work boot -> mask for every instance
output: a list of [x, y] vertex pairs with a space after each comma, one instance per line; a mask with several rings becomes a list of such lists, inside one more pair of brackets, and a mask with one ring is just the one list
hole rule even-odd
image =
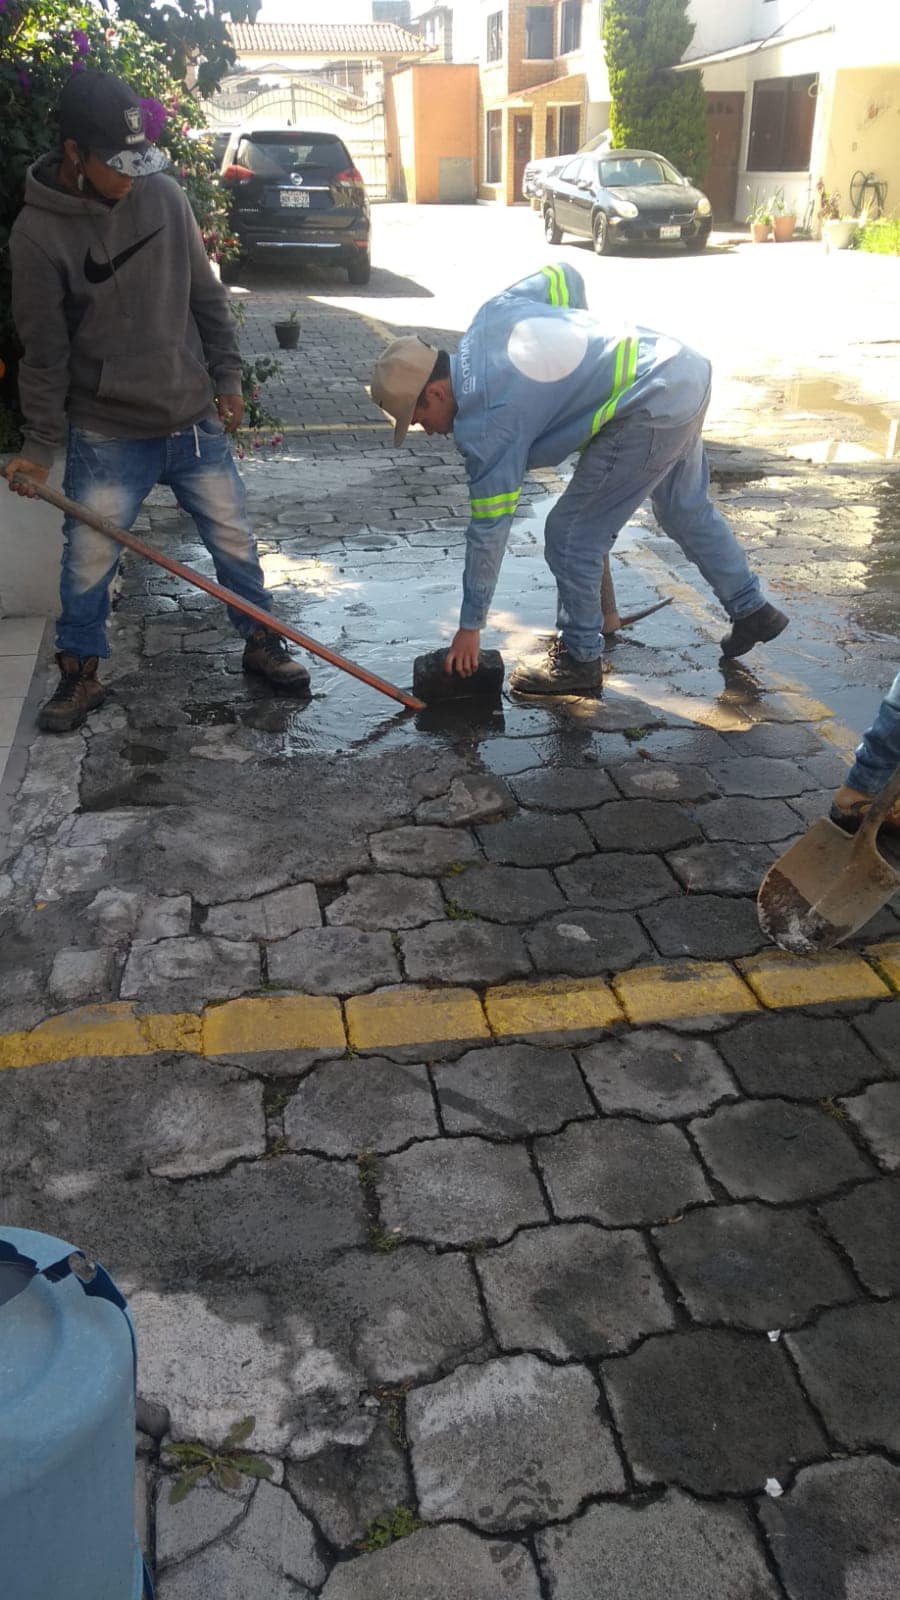
[[56, 658], [60, 671], [60, 681], [55, 691], [38, 712], [37, 725], [40, 730], [61, 733], [73, 730], [84, 722], [88, 713], [102, 704], [105, 698], [105, 690], [97, 677], [98, 657], [92, 656], [84, 659], [67, 652], [58, 652]]
[[305, 667], [291, 656], [285, 640], [270, 629], [259, 627], [247, 639], [242, 660], [242, 667], [245, 672], [259, 675], [276, 687], [296, 694], [309, 694], [310, 675]]
[[[838, 789], [834, 797], [830, 812], [830, 819], [848, 834], [856, 834], [867, 813], [877, 796], [853, 789], [845, 785]], [[900, 837], [900, 799], [894, 803], [881, 825], [880, 830]]]
[[757, 643], [771, 641], [783, 632], [789, 622], [788, 616], [769, 603], [765, 603], [751, 613], [733, 621], [731, 632], [721, 640], [721, 654], [731, 660], [746, 653]]
[[570, 654], [560, 638], [554, 636], [545, 653], [532, 664], [523, 663], [516, 666], [509, 680], [510, 688], [526, 694], [567, 695], [578, 696], [588, 694], [599, 695], [602, 687], [602, 658], [598, 657], [585, 661], [579, 661]]

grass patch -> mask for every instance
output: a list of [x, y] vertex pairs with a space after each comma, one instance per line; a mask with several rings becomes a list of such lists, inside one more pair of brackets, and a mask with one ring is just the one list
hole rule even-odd
[[406, 1537], [425, 1526], [409, 1507], [400, 1505], [382, 1513], [368, 1524], [365, 1538], [356, 1546], [360, 1551], [369, 1553], [383, 1548]]
[[858, 233], [856, 247], [861, 251], [886, 255], [900, 256], [900, 217], [894, 216], [880, 218], [865, 225]]

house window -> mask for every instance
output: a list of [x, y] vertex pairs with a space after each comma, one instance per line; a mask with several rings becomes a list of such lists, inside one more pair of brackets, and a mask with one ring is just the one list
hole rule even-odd
[[551, 6], [527, 6], [526, 16], [525, 59], [553, 59], [553, 11]]
[[497, 184], [501, 183], [502, 163], [502, 114], [500, 110], [486, 112], [485, 155], [485, 181], [489, 184]]
[[804, 171], [809, 167], [816, 104], [815, 99], [816, 75], [802, 76], [757, 81], [754, 86], [747, 165], [747, 171]]
[[503, 44], [502, 12], [498, 11], [488, 15], [486, 23], [486, 59], [488, 63], [502, 60]]
[[565, 54], [579, 49], [581, 44], [582, 0], [563, 0], [560, 15], [560, 54]]
[[577, 151], [580, 143], [581, 107], [574, 105], [560, 107], [559, 119], [559, 155]]

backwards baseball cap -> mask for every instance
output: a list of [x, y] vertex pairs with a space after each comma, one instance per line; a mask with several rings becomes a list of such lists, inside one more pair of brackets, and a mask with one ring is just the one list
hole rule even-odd
[[377, 405], [395, 420], [394, 442], [399, 445], [407, 434], [419, 395], [428, 381], [438, 356], [438, 350], [428, 345], [417, 336], [403, 336], [392, 341], [381, 354], [373, 370], [370, 392]]
[[139, 177], [161, 170], [168, 162], [168, 156], [149, 142], [145, 136], [142, 104], [134, 90], [121, 79], [93, 69], [86, 69], [71, 76], [60, 94], [58, 114], [60, 136], [62, 140], [71, 138], [112, 169], [128, 177]]

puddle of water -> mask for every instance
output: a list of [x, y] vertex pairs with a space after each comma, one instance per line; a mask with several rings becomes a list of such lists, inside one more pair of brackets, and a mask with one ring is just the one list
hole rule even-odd
[[850, 463], [857, 461], [895, 459], [900, 443], [900, 418], [874, 402], [854, 400], [848, 397], [836, 381], [825, 378], [797, 380], [790, 385], [786, 398], [787, 409], [801, 416], [844, 416], [853, 420], [855, 428], [846, 430], [852, 437], [840, 437], [834, 426], [828, 428], [825, 435], [789, 448], [788, 454], [821, 463]]

